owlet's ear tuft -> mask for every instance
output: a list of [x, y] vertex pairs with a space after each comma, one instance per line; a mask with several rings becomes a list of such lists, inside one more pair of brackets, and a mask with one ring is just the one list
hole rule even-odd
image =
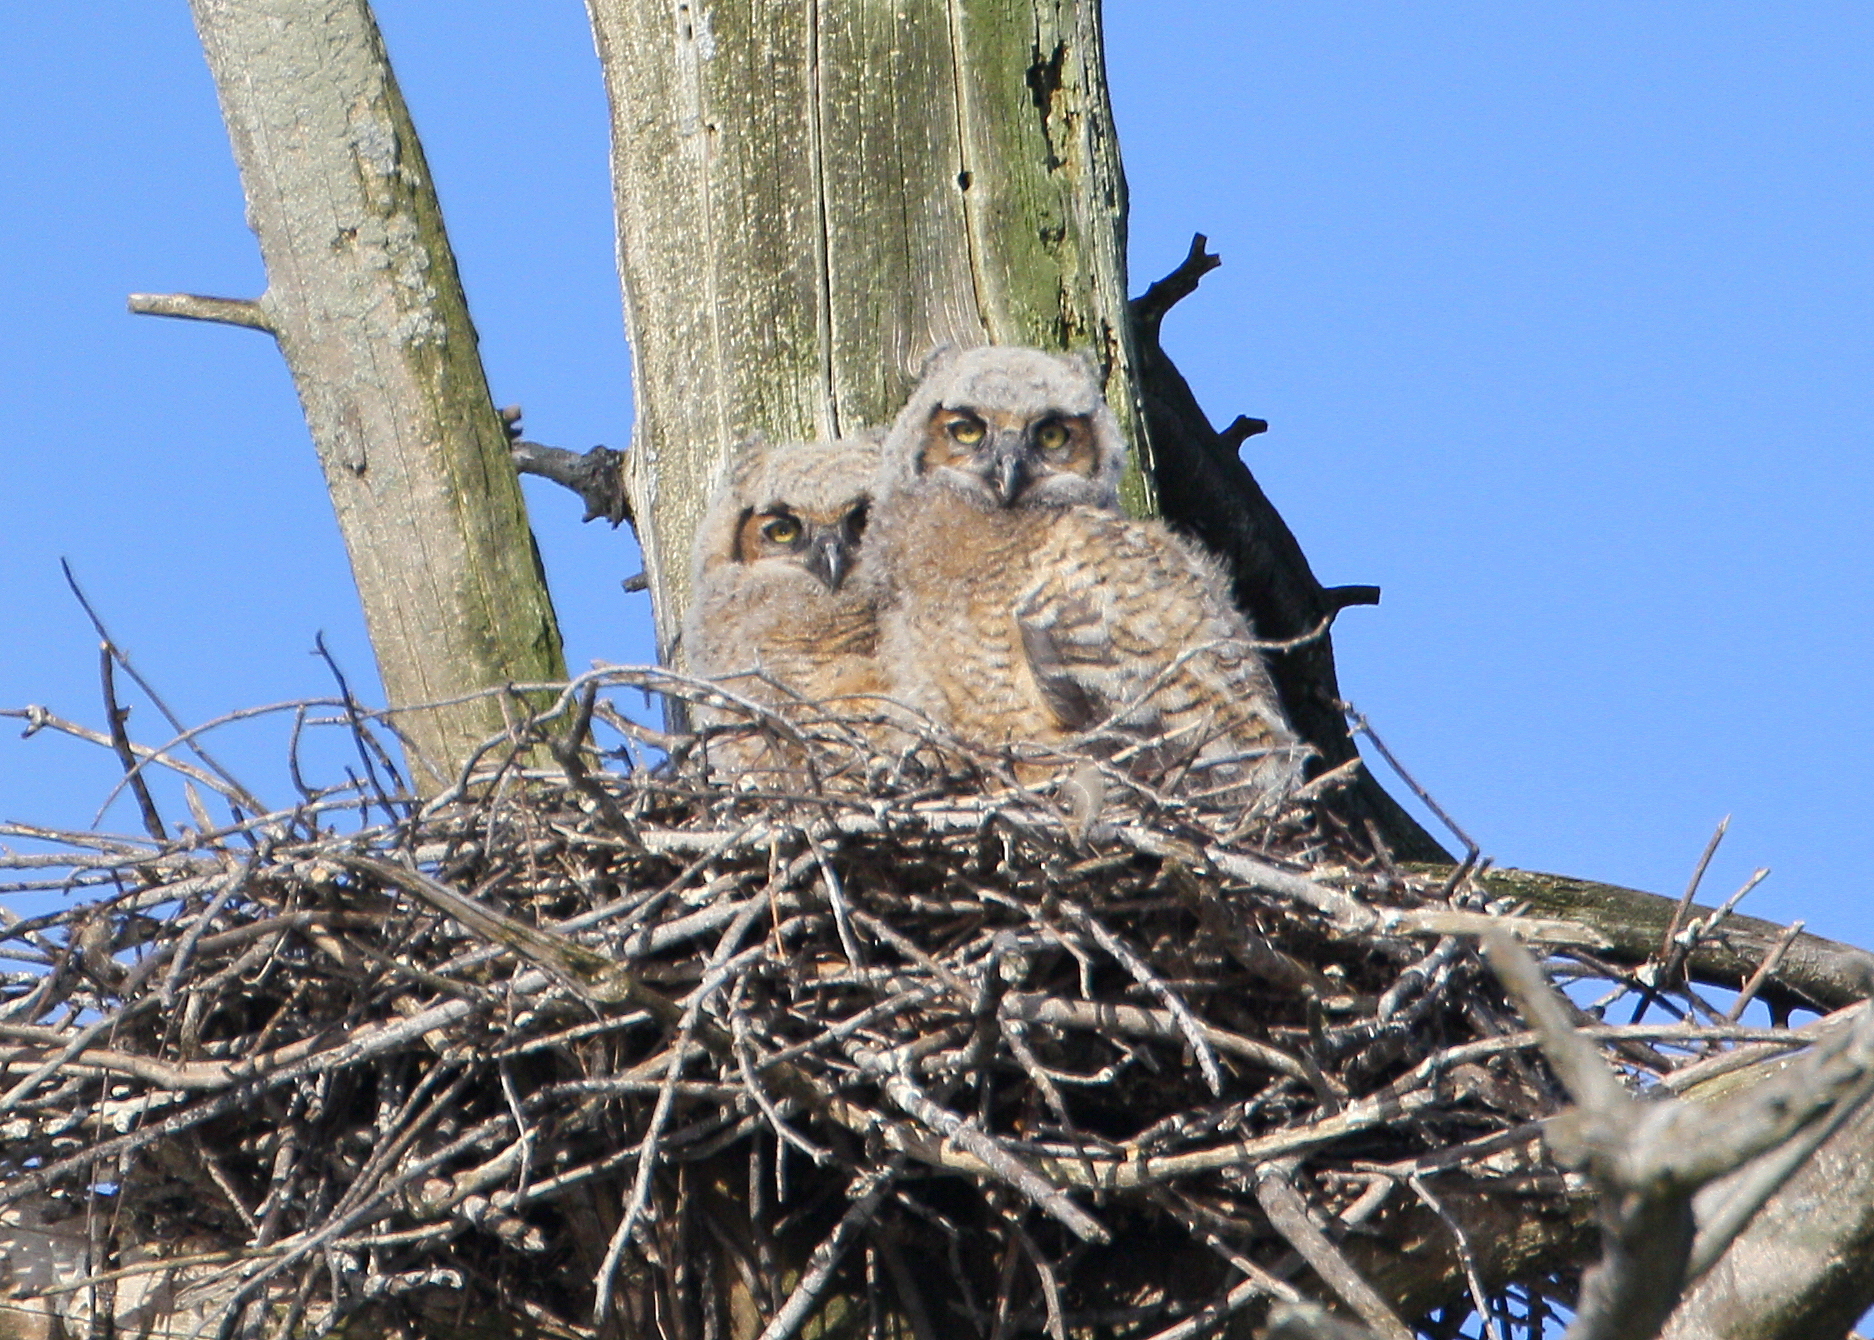
[[935, 373], [955, 360], [961, 350], [948, 340], [937, 344], [925, 355], [917, 371], [917, 379], [920, 384], [926, 381]]
[[720, 465], [717, 480], [718, 488], [725, 479], [739, 491], [767, 456], [769, 444], [765, 434], [757, 431], [733, 443], [725, 454]]

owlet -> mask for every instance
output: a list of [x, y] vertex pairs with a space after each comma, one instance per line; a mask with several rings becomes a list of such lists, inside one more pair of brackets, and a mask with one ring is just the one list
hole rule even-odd
[[[877, 439], [773, 446], [757, 440], [737, 447], [696, 536], [691, 604], [681, 640], [691, 672], [719, 682], [724, 690], [767, 706], [802, 730], [843, 716], [877, 716], [884, 687], [877, 658], [877, 576], [862, 543], [879, 463]], [[724, 733], [709, 746], [712, 766], [734, 772], [798, 772], [802, 753], [773, 728]], [[698, 726], [748, 725], [749, 714], [708, 706], [695, 712]]]
[[1286, 789], [1297, 777], [1305, 752], [1288, 724], [1245, 617], [1235, 606], [1218, 563], [1159, 521], [1130, 519], [1116, 509], [1125, 446], [1093, 371], [1084, 362], [1031, 349], [1004, 347], [939, 354], [886, 438], [880, 491], [867, 541], [887, 583], [880, 615], [880, 656], [893, 697], [976, 743], [1042, 759], [1058, 752], [1093, 752], [1125, 762], [1145, 781], [1240, 804]]

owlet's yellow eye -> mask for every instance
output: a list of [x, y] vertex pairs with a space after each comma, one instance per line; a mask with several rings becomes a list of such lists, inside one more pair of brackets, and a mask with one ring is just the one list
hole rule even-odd
[[978, 445], [984, 440], [986, 429], [982, 421], [970, 416], [961, 416], [950, 421], [947, 425], [947, 432], [952, 439], [961, 445], [971, 447]]
[[1055, 420], [1050, 420], [1041, 424], [1035, 431], [1035, 441], [1040, 448], [1047, 451], [1059, 450], [1067, 445], [1070, 437], [1069, 432], [1065, 425]]
[[767, 522], [762, 529], [762, 534], [768, 541], [780, 545], [790, 545], [799, 540], [802, 534], [802, 527], [799, 521], [792, 517], [781, 516]]

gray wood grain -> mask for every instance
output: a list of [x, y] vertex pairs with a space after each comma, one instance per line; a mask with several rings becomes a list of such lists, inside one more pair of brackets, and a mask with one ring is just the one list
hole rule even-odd
[[[560, 640], [501, 423], [491, 403], [471, 323], [428, 170], [367, 3], [356, 0], [192, 0], [195, 19], [215, 81], [269, 279], [258, 305], [289, 363], [343, 533], [389, 703], [394, 709], [435, 702], [497, 685], [564, 677]], [[504, 727], [500, 702], [484, 699], [399, 716], [421, 789], [437, 790], [476, 745]]]

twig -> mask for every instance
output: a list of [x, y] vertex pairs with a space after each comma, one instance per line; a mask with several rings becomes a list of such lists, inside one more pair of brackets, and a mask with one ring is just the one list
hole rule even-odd
[[711, 996], [722, 983], [721, 972], [763, 910], [759, 903], [752, 903], [723, 933], [711, 958], [706, 975], [686, 1005], [670, 1048], [666, 1074], [640, 1152], [636, 1174], [620, 1222], [611, 1239], [596, 1280], [596, 1296], [593, 1310], [595, 1322], [603, 1324], [611, 1313], [612, 1289], [623, 1251], [633, 1237], [649, 1203], [651, 1180], [659, 1152], [659, 1141], [674, 1102], [677, 1081], [691, 1054], [691, 1041]]
[[911, 1078], [902, 1050], [888, 1059], [858, 1048], [849, 1048], [847, 1053], [882, 1081], [886, 1093], [900, 1108], [972, 1156], [986, 1170], [1016, 1190], [1084, 1241], [1102, 1243], [1111, 1240], [1109, 1231], [1040, 1174], [975, 1125], [933, 1102]]
[[111, 645], [106, 641], [100, 645], [100, 675], [111, 744], [119, 759], [137, 802], [145, 829], [157, 843], [168, 842], [168, 835], [147, 785], [140, 773], [125, 727], [128, 711], [120, 706], [116, 697], [113, 670], [114, 659]]
[[1362, 1277], [1312, 1221], [1303, 1202], [1279, 1164], [1266, 1164], [1256, 1170], [1255, 1195], [1273, 1227], [1352, 1311], [1383, 1340], [1414, 1340], [1412, 1332], [1366, 1280]]
[[[61, 559], [61, 568], [70, 589], [110, 654], [162, 715], [179, 734], [188, 734], [179, 719], [131, 663], [127, 655], [115, 641], [78, 583], [68, 560]], [[187, 745], [209, 770], [218, 776], [240, 799], [240, 803], [254, 813], [261, 813], [267, 808], [197, 743], [190, 739]]]
[[1722, 818], [1705, 846], [1683, 893], [1674, 908], [1656, 952], [1649, 963], [1636, 972], [1643, 988], [1628, 1022], [1640, 1022], [1650, 1004], [1659, 998], [1658, 987], [1671, 985], [1675, 967], [1683, 962], [1687, 950], [1675, 943], [1687, 912], [1715, 853], [1729, 827], [1731, 815]]
[[884, 1194], [891, 1189], [897, 1175], [897, 1164], [892, 1165], [858, 1180], [859, 1192], [828, 1236], [815, 1248], [797, 1285], [758, 1340], [790, 1340], [807, 1321], [844, 1255], [856, 1237], [867, 1228], [876, 1216]]
[[1469, 1290], [1472, 1304], [1489, 1340], [1504, 1340], [1490, 1311], [1487, 1295], [1480, 1276], [1475, 1255], [1468, 1236], [1459, 1222], [1431, 1191], [1422, 1174], [1413, 1171], [1405, 1180], [1418, 1197], [1444, 1224], [1453, 1237]]
[[[1490, 964], [1542, 1038], [1545, 1053], [1579, 1106], [1551, 1123], [1549, 1139], [1560, 1161], [1588, 1168], [1602, 1196], [1604, 1258], [1585, 1278], [1569, 1340], [1652, 1340], [1675, 1306], [1697, 1263], [1709, 1266], [1730, 1239], [1709, 1235], [1695, 1247], [1694, 1196], [1701, 1187], [1796, 1140], [1812, 1122], [1840, 1120], [1874, 1092], [1874, 1013], [1864, 1012], [1857, 1022], [1772, 1078], [1728, 1102], [1637, 1104], [1567, 1019], [1562, 1000], [1544, 981], [1535, 963], [1509, 936], [1497, 933], [1485, 939]], [[1786, 1148], [1766, 1165], [1771, 1173], [1746, 1184], [1753, 1196], [1767, 1197], [1799, 1160]], [[1724, 1226], [1734, 1233], [1749, 1215], [1740, 1209]]]
[[1481, 848], [1400, 762], [1373, 729], [1369, 720], [1350, 703], [1343, 703], [1343, 707], [1351, 723], [1353, 734], [1363, 734], [1371, 741], [1388, 765], [1422, 803], [1465, 845], [1467, 861], [1474, 862], [1481, 853]]
[[1285, 1303], [1272, 1309], [1264, 1340], [1374, 1340], [1373, 1332], [1336, 1317], [1317, 1305]]
[[1156, 340], [1163, 318], [1176, 303], [1195, 292], [1203, 276], [1222, 264], [1221, 257], [1207, 252], [1207, 236], [1198, 232], [1193, 237], [1188, 253], [1175, 269], [1163, 278], [1151, 284], [1142, 295], [1132, 300], [1130, 307], [1134, 323]]
[[1719, 822], [1703, 850], [1685, 889], [1675, 908], [1667, 926], [1658, 951], [1658, 958], [1663, 961], [1670, 952], [1675, 937], [1693, 900], [1717, 848], [1728, 831], [1732, 816], [1726, 815]]
[[1202, 1074], [1212, 1093], [1221, 1095], [1224, 1088], [1222, 1073], [1208, 1039], [1187, 1005], [1134, 951], [1083, 908], [1064, 900], [1060, 905], [1070, 920], [1088, 934], [1138, 982], [1156, 996], [1179, 1026], [1191, 1047]]
[[1741, 990], [1725, 1016], [1726, 1023], [1736, 1023], [1764, 985], [1771, 980], [1791, 947], [1802, 934], [1806, 924], [1802, 919], [1791, 924], [1761, 961]]
[[[390, 822], [395, 823], [401, 817], [386, 792], [367, 741], [363, 715], [336, 660], [327, 647], [322, 631], [315, 634], [315, 650], [338, 686], [346, 720], [360, 761], [372, 790]], [[386, 757], [386, 766], [399, 792], [406, 789], [400, 776]]]

